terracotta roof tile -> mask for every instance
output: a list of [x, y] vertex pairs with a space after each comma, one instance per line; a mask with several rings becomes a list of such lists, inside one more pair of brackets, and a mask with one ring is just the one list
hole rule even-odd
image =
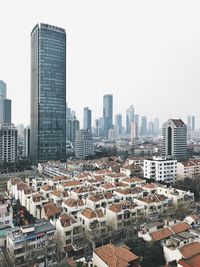
[[111, 244], [109, 244], [102, 247], [95, 249], [94, 253], [95, 252], [109, 267], [125, 267], [129, 266], [129, 263], [136, 262], [140, 258], [124, 247], [117, 247]]
[[180, 222], [182, 223], [175, 224], [175, 225], [171, 227], [171, 230], [176, 234], [186, 231], [190, 229], [191, 229], [191, 227], [188, 223], [184, 222]]
[[164, 229], [151, 233], [151, 236], [153, 240], [158, 241], [162, 240], [169, 237], [173, 235], [173, 232], [168, 228], [164, 228]]
[[194, 242], [192, 243], [187, 245], [181, 248], [180, 247], [180, 251], [183, 256], [183, 258], [187, 259], [198, 254], [200, 254], [200, 243], [198, 242]]

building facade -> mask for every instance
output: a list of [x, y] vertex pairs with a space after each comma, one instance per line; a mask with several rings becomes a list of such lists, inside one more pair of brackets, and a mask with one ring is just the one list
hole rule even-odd
[[109, 94], [103, 96], [103, 111], [104, 127], [104, 136], [108, 137], [108, 131], [113, 128], [113, 95]]
[[66, 34], [64, 29], [54, 26], [46, 24], [37, 24], [33, 29], [31, 33], [31, 133], [30, 152], [31, 158], [34, 162], [46, 160], [61, 160], [65, 158], [66, 142]]
[[84, 129], [88, 129], [92, 130], [92, 110], [91, 110], [87, 107], [85, 107], [83, 112], [84, 114], [83, 123], [83, 127]]
[[83, 159], [89, 156], [92, 156], [94, 153], [93, 145], [92, 134], [91, 130], [87, 129], [81, 129], [76, 131], [75, 149], [75, 157], [81, 159]]
[[0, 80], [0, 123], [1, 125], [6, 124], [10, 125], [11, 123], [11, 100], [9, 99], [7, 99], [7, 92], [6, 83]]
[[184, 122], [180, 119], [169, 119], [168, 121], [164, 123], [162, 128], [163, 140], [163, 155], [168, 156], [168, 155], [173, 156], [179, 161], [183, 161], [187, 159], [187, 127]]
[[155, 156], [151, 159], [145, 159], [144, 162], [144, 178], [153, 179], [156, 181], [161, 181], [167, 183], [174, 183], [176, 179], [177, 173], [177, 160], [169, 156], [170, 157], [159, 157]]

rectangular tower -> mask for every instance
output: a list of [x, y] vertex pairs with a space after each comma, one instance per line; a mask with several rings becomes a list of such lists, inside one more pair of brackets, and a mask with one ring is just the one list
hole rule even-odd
[[113, 95], [109, 94], [103, 96], [103, 111], [104, 127], [104, 135], [107, 136], [108, 136], [108, 130], [113, 128]]
[[65, 159], [66, 145], [66, 33], [64, 29], [54, 26], [46, 24], [37, 24], [33, 29], [31, 33], [31, 120], [30, 143], [30, 154], [31, 158], [34, 162], [46, 160], [60, 160]]

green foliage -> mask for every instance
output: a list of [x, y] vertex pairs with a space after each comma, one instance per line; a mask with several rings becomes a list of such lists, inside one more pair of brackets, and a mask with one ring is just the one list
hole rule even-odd
[[163, 249], [160, 243], [158, 242], [145, 242], [143, 239], [135, 237], [128, 240], [127, 239], [126, 245], [130, 247], [133, 252], [140, 257], [140, 261], [141, 267], [157, 267], [164, 266], [165, 262], [163, 251]]

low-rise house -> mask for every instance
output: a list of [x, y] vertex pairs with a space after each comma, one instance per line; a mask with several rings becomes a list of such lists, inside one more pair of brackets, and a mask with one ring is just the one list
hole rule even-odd
[[134, 187], [134, 188], [118, 189], [114, 191], [114, 195], [115, 195], [117, 199], [124, 200], [133, 200], [135, 198], [139, 198], [143, 197], [144, 190], [140, 187]]
[[49, 202], [45, 204], [44, 203], [43, 215], [44, 213], [44, 218], [48, 219], [53, 224], [51, 225], [55, 225], [56, 220], [57, 220], [62, 212], [63, 211], [61, 207], [56, 206], [54, 203], [50, 202]]
[[200, 255], [196, 254], [198, 255], [195, 255], [191, 257], [188, 259], [180, 259], [178, 262], [178, 263], [177, 267], [196, 267], [200, 266]]
[[13, 226], [13, 212], [12, 203], [12, 199], [8, 193], [1, 193], [0, 196], [0, 229], [8, 228]]
[[80, 199], [78, 200], [71, 198], [70, 198], [66, 199], [66, 200], [62, 202], [62, 206], [64, 211], [71, 214], [76, 218], [77, 218], [77, 216], [80, 212], [84, 210], [86, 206], [83, 200]]
[[115, 229], [115, 230], [124, 228], [125, 227], [129, 226], [135, 222], [137, 217], [137, 213], [138, 205], [135, 203], [128, 201], [121, 201], [123, 202], [114, 203], [107, 207], [106, 210], [106, 216], [108, 224], [111, 228]]
[[32, 181], [32, 188], [36, 191], [40, 191], [41, 187], [44, 185], [48, 184], [48, 179], [41, 177], [37, 176], [33, 178]]
[[97, 193], [99, 190], [99, 189], [92, 186], [82, 186], [80, 187], [75, 189], [71, 191], [71, 197], [78, 200], [79, 199], [86, 199], [89, 195]]
[[50, 193], [49, 198], [49, 200], [55, 204], [57, 205], [61, 205], [63, 201], [64, 200], [68, 198], [69, 196], [67, 190], [63, 191], [58, 190], [54, 190]]
[[93, 210], [90, 208], [86, 208], [78, 215], [79, 221], [82, 223], [87, 239], [95, 243], [99, 238], [100, 237], [106, 235], [107, 231], [107, 224], [106, 217], [102, 209]]
[[38, 264], [50, 266], [57, 264], [57, 252], [56, 245], [54, 239], [55, 228], [52, 224], [47, 221], [43, 220], [33, 225], [26, 225], [11, 232], [7, 234], [6, 242], [7, 252], [10, 260], [14, 266], [19, 267], [33, 266], [34, 264]]
[[109, 244], [98, 248], [93, 251], [93, 262], [94, 266], [99, 267], [129, 267], [127, 266], [134, 267], [139, 267], [139, 257], [134, 254], [130, 250], [127, 246], [120, 247], [116, 247], [116, 246], [112, 244]]
[[113, 173], [106, 174], [104, 178], [105, 182], [114, 184], [115, 183], [116, 183], [120, 182], [124, 179], [128, 177], [126, 176], [122, 173], [117, 173], [111, 172]]
[[50, 193], [54, 190], [56, 190], [56, 186], [52, 185], [54, 186], [48, 185], [43, 185], [40, 190], [40, 192], [44, 197], [49, 199], [49, 197]]
[[68, 256], [73, 256], [79, 253], [80, 255], [80, 250], [84, 249], [83, 248], [84, 243], [83, 234], [82, 224], [76, 219], [71, 215], [67, 213], [62, 213], [64, 214], [60, 215], [55, 224], [56, 230], [55, 236], [61, 253], [66, 252]]
[[89, 208], [96, 210], [94, 209], [98, 209], [102, 207], [103, 208], [107, 207], [108, 205], [113, 203], [115, 198], [114, 197], [112, 193], [108, 192], [102, 193], [103, 192], [98, 192], [98, 193], [91, 195], [87, 198], [86, 202], [88, 207], [91, 207]]
[[58, 185], [57, 189], [62, 191], [67, 190], [69, 191], [82, 187], [83, 183], [78, 180], [76, 181], [71, 181], [65, 182], [61, 184]]
[[139, 185], [143, 186], [142, 185], [146, 184], [146, 181], [143, 179], [136, 177], [132, 177], [134, 178], [127, 178], [123, 179], [123, 183], [128, 185], [130, 187], [134, 187]]
[[27, 205], [29, 207], [30, 207], [29, 211], [33, 216], [34, 217], [38, 219], [44, 218], [43, 208], [44, 208], [45, 203], [49, 202], [47, 201], [49, 200], [44, 197], [38, 192], [37, 193], [37, 194], [31, 196], [29, 200], [28, 198]]
[[200, 160], [188, 160], [190, 161], [181, 162], [177, 163], [177, 177], [178, 179], [193, 178], [200, 174]]
[[184, 220], [186, 222], [190, 225], [192, 226], [196, 226], [200, 224], [200, 217], [196, 214], [191, 214], [187, 216]]

